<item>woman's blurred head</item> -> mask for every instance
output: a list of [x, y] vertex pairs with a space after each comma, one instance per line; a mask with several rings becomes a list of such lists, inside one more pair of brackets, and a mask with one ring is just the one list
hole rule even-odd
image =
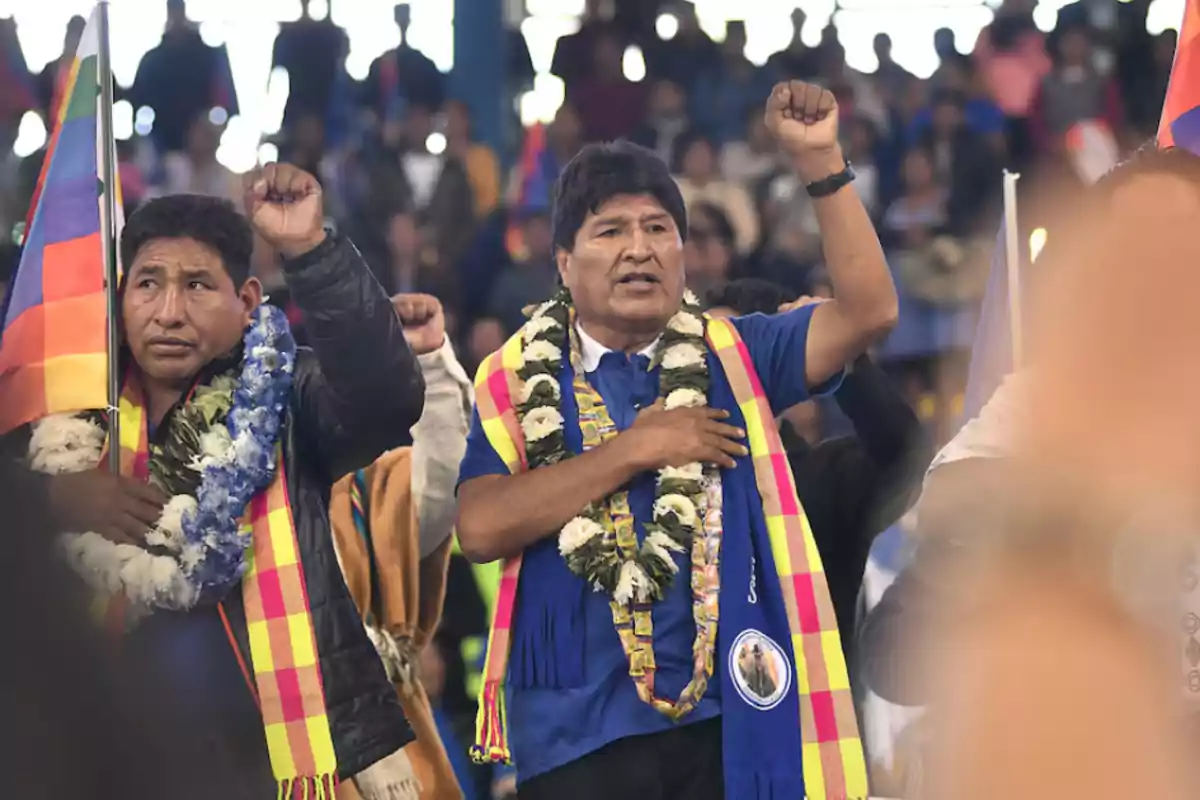
[[717, 206], [707, 203], [697, 203], [689, 212], [689, 234], [684, 245], [684, 261], [688, 285], [695, 289], [704, 290], [729, 278], [736, 256], [736, 250], [733, 229], [727, 217]]
[[676, 139], [674, 147], [674, 172], [695, 183], [703, 185], [717, 178], [717, 165], [715, 148], [712, 142], [703, 135], [696, 132], [690, 132]]
[[932, 161], [928, 153], [921, 148], [912, 148], [905, 156], [903, 164], [903, 177], [905, 189], [910, 192], [920, 191], [928, 188], [934, 183], [934, 170]]

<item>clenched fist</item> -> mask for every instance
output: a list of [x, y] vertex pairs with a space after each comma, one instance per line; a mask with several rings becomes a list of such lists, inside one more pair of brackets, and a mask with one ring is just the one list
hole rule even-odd
[[838, 105], [832, 92], [817, 85], [797, 80], [778, 82], [767, 101], [764, 117], [766, 125], [782, 148], [791, 156], [802, 177], [809, 181], [821, 180], [842, 170], [845, 165], [838, 139]]
[[435, 296], [424, 294], [400, 294], [392, 297], [392, 302], [402, 323], [406, 339], [415, 354], [422, 355], [436, 351], [442, 346], [445, 340], [446, 329], [445, 314], [440, 302]]
[[273, 163], [248, 173], [245, 179], [244, 201], [246, 214], [256, 232], [286, 258], [294, 258], [313, 249], [325, 239], [322, 192], [318, 181], [310, 174], [292, 165]]

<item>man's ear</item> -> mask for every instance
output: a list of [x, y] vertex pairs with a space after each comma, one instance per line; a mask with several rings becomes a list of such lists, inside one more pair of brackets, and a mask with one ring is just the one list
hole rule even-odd
[[249, 277], [243, 284], [238, 293], [243, 309], [246, 324], [249, 324], [250, 318], [253, 313], [263, 302], [264, 292], [261, 282], [255, 277]]
[[556, 249], [555, 256], [556, 265], [559, 275], [560, 283], [564, 286], [568, 285], [567, 277], [568, 271], [568, 266], [570, 254], [566, 249], [560, 247]]

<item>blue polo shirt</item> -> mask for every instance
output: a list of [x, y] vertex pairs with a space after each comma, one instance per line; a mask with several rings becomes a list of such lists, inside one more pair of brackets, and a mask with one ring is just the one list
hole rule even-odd
[[[664, 731], [678, 725], [639, 699], [612, 621], [607, 594], [588, 592], [584, 620], [584, 678], [580, 686], [562, 690], [508, 687], [508, 724], [510, 745], [520, 782], [569, 763], [621, 738]], [[773, 410], [777, 413], [810, 397], [805, 378], [805, 346], [814, 306], [808, 306], [777, 316], [752, 315], [733, 320], [753, 361]], [[649, 370], [651, 351], [630, 356], [608, 350], [580, 331], [583, 362], [589, 381], [603, 399], [616, 427], [623, 432], [633, 424], [638, 409], [653, 403], [658, 395], [658, 370]], [[676, 699], [691, 678], [694, 626], [687, 554], [674, 554], [681, 573], [653, 611], [657, 696]], [[725, 536], [747, 535], [747, 525], [765, 525], [750, 458], [741, 458], [736, 469], [723, 471]], [[507, 467], [486, 438], [477, 411], [473, 417], [458, 483], [486, 475], [508, 475]], [[636, 477], [629, 486], [629, 500], [640, 539], [644, 537], [644, 522], [651, 520], [655, 489], [655, 473], [649, 472]], [[716, 358], [709, 353], [710, 405], [731, 411], [731, 424], [744, 425], [728, 382]], [[715, 674], [702, 701], [680, 724], [691, 724], [720, 715], [720, 680]], [[577, 420], [568, 414], [564, 432], [568, 449], [579, 453], [582, 439]], [[572, 371], [565, 363], [559, 378], [564, 398], [571, 396]], [[840, 378], [821, 388], [822, 392], [833, 391]], [[547, 539], [534, 547], [555, 547], [553, 539]]]

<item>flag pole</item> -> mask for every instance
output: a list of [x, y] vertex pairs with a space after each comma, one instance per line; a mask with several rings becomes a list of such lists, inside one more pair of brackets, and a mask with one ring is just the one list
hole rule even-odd
[[99, 84], [98, 137], [100, 144], [99, 164], [102, 187], [100, 218], [107, 313], [107, 360], [109, 437], [108, 456], [109, 470], [114, 474], [120, 473], [120, 426], [119, 401], [121, 390], [121, 377], [119, 373], [119, 351], [120, 345], [118, 287], [119, 277], [116, 235], [116, 147], [113, 132], [113, 111], [114, 97], [110, 50], [108, 0], [98, 0], [98, 33], [97, 76]]
[[1020, 250], [1020, 237], [1017, 213], [1017, 182], [1020, 178], [1020, 174], [1005, 170], [1003, 178], [1003, 191], [1008, 307], [1009, 312], [1013, 370], [1018, 369], [1022, 359], [1021, 295], [1020, 286], [1020, 270], [1022, 260]]

